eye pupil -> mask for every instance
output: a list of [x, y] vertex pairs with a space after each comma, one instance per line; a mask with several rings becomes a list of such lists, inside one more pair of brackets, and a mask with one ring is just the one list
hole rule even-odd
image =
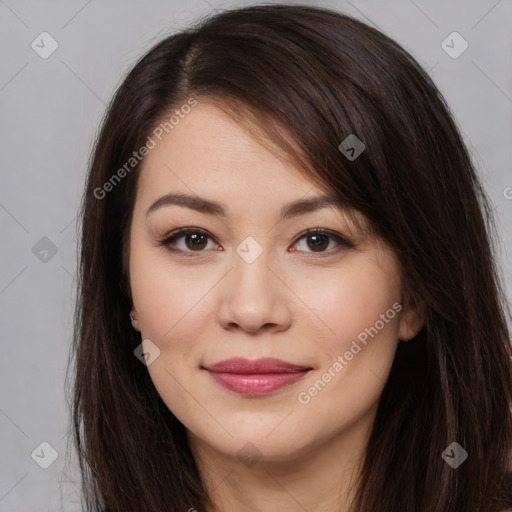
[[[310, 248], [321, 249], [325, 249], [325, 247], [329, 245], [328, 240], [328, 236], [324, 235], [315, 234], [308, 237], [309, 240], [314, 240], [313, 242], [313, 246], [311, 247], [310, 245]], [[325, 243], [326, 241], [327, 239], [327, 243]]]
[[[206, 239], [206, 235], [199, 233], [200, 234], [196, 233], [192, 234], [186, 235], [185, 239], [186, 239], [188, 248], [201, 249], [203, 249], [205, 245], [204, 243]], [[193, 246], [189, 246], [187, 242], [192, 241]]]

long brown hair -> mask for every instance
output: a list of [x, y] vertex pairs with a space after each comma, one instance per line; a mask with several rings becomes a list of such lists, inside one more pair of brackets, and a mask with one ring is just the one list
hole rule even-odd
[[[215, 101], [241, 123], [255, 127], [295, 162], [299, 170], [367, 218], [376, 234], [393, 248], [399, 260], [407, 296], [424, 304], [428, 321], [415, 339], [398, 345], [395, 361], [384, 389], [363, 462], [353, 512], [496, 512], [510, 505], [510, 459], [512, 452], [512, 353], [505, 298], [494, 256], [495, 233], [489, 203], [450, 110], [429, 76], [403, 48], [381, 32], [342, 13], [323, 8], [277, 4], [253, 6], [221, 12], [161, 41], [139, 60], [123, 81], [109, 106], [92, 154], [79, 218], [81, 223], [77, 301], [72, 355], [74, 359], [72, 409], [74, 440], [79, 457], [85, 509], [115, 512], [203, 511], [210, 501], [190, 450], [183, 426], [161, 400], [145, 368], [133, 353], [142, 340], [129, 324], [130, 286], [127, 277], [127, 243], [140, 163], [128, 169], [126, 163], [146, 142], [156, 125], [190, 99]], [[352, 133], [365, 144], [365, 151], [352, 161], [338, 147]], [[454, 469], [441, 454], [455, 441], [469, 453], [467, 459]], [[124, 164], [125, 172], [118, 181], [111, 178]]]

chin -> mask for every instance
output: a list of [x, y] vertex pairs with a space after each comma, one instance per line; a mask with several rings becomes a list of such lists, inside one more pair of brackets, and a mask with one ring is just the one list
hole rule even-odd
[[226, 456], [239, 459], [243, 463], [251, 467], [258, 462], [279, 463], [285, 463], [295, 459], [305, 452], [306, 448], [304, 443], [304, 439], [297, 440], [291, 439], [289, 434], [284, 430], [279, 434], [273, 433], [268, 437], [256, 431], [238, 432], [235, 437], [227, 439], [225, 443], [219, 444], [219, 438], [205, 441], [213, 447]]

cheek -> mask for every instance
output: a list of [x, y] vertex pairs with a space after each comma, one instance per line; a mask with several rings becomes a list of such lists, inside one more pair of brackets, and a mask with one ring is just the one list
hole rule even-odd
[[214, 276], [209, 276], [206, 271], [201, 274], [205, 278], [198, 278], [197, 270], [192, 266], [187, 268], [170, 265], [168, 256], [165, 251], [153, 250], [134, 250], [130, 265], [133, 300], [141, 326], [141, 338], [151, 340], [160, 349], [160, 354], [147, 368], [156, 390], [169, 409], [186, 425], [195, 414], [200, 415], [202, 411], [198, 410], [191, 415], [194, 403], [190, 398], [189, 393], [195, 396], [201, 395], [188, 378], [193, 365], [199, 364], [200, 347], [197, 342], [204, 337], [204, 324], [211, 316], [211, 305], [208, 292], [215, 283]]
[[[306, 272], [294, 282], [301, 287], [296, 287], [297, 295], [303, 299], [310, 311], [304, 318], [308, 318], [309, 325], [321, 334], [321, 350], [331, 355], [342, 353], [350, 348], [352, 340], [377, 324], [380, 338], [385, 345], [384, 339], [389, 339], [388, 346], [395, 344], [398, 330], [398, 314], [392, 306], [400, 302], [400, 283], [396, 266], [389, 257], [379, 264], [372, 259], [358, 256], [346, 262], [346, 266], [328, 271], [311, 273], [311, 280]], [[385, 321], [381, 320], [381, 315], [385, 315]], [[360, 336], [364, 341], [364, 333]]]
[[136, 310], [141, 323], [142, 335], [146, 338], [155, 339], [158, 344], [165, 344], [171, 340], [185, 343], [185, 338], [192, 339], [201, 322], [200, 318], [207, 318], [208, 298], [208, 292], [215, 283], [210, 273], [202, 271], [202, 278], [198, 278], [197, 267], [171, 265], [165, 249], [151, 248], [147, 249], [133, 250], [130, 266], [132, 294]]
[[322, 336], [315, 336], [315, 353], [319, 358], [320, 364], [315, 376], [298, 390], [297, 397], [305, 416], [316, 418], [326, 436], [340, 428], [345, 427], [375, 408], [392, 366], [398, 341], [398, 324], [400, 305], [400, 285], [396, 268], [388, 261], [387, 267], [377, 265], [371, 261], [363, 261], [350, 267], [350, 271], [339, 271], [335, 274], [310, 281], [307, 293], [308, 304], [322, 322], [311, 316], [316, 325], [322, 326]]

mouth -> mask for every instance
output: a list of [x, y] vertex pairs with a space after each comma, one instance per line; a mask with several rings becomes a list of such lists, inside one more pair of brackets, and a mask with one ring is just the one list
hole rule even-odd
[[241, 358], [232, 358], [202, 368], [208, 372], [216, 383], [223, 387], [239, 394], [253, 396], [267, 394], [290, 385], [301, 379], [314, 368], [294, 364], [274, 358], [267, 358], [252, 360]]

